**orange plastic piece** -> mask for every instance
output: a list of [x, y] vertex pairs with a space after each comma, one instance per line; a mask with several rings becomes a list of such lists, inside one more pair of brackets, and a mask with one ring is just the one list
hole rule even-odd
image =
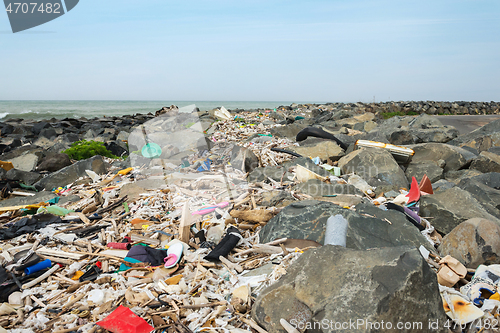
[[14, 168], [14, 167], [12, 163], [13, 162], [10, 162], [0, 161], [0, 167], [5, 170], [8, 171]]
[[429, 194], [433, 194], [433, 190], [431, 182], [426, 174], [425, 173], [420, 182], [419, 187], [419, 188], [422, 193]]

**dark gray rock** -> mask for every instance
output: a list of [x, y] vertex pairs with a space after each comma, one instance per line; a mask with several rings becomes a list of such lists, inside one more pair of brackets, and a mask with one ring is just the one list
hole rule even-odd
[[320, 197], [328, 195], [340, 194], [344, 194], [357, 195], [363, 196], [363, 193], [357, 189], [353, 185], [345, 184], [328, 184], [321, 181], [317, 179], [312, 179], [305, 182], [301, 183], [295, 186], [293, 190], [298, 190], [303, 193], [315, 197]]
[[61, 153], [66, 150], [70, 148], [71, 146], [69, 143], [59, 142], [54, 143], [51, 147], [47, 149], [48, 152], [59, 153]]
[[431, 182], [433, 183], [443, 178], [443, 169], [438, 166], [433, 162], [425, 162], [421, 163], [410, 163], [406, 169], [405, 174], [410, 184], [413, 176], [419, 181], [421, 180], [424, 174], [426, 174]]
[[441, 179], [434, 183], [432, 183], [432, 186], [434, 193], [438, 193], [444, 191], [453, 187], [457, 185], [456, 184], [452, 182], [448, 181], [444, 179]]
[[463, 170], [451, 171], [447, 172], [444, 174], [444, 178], [449, 181], [454, 182], [452, 183], [458, 184], [462, 179], [466, 179], [477, 176], [482, 174], [480, 171], [472, 169], [461, 169]]
[[12, 169], [8, 171], [7, 171], [5, 175], [6, 179], [10, 180], [19, 181], [27, 185], [32, 185], [41, 179], [42, 177], [39, 173], [33, 172], [29, 172], [16, 169]]
[[290, 147], [290, 151], [291, 150], [303, 156], [319, 157], [323, 161], [327, 160], [336, 161], [346, 154], [343, 150], [336, 142], [329, 140], [319, 138], [309, 137], [307, 139], [300, 142], [300, 146], [296, 146]]
[[495, 154], [500, 156], [500, 146], [497, 146], [493, 147], [489, 149], [488, 148], [488, 152]]
[[444, 237], [439, 247], [439, 251], [442, 257], [450, 255], [458, 260], [467, 267], [475, 269], [482, 264], [488, 265], [495, 264], [500, 264], [500, 225], [487, 219], [477, 218], [473, 218], [461, 223], [448, 234]]
[[266, 191], [262, 193], [262, 200], [259, 204], [266, 207], [284, 207], [296, 201], [288, 191], [282, 191], [276, 190], [274, 191]]
[[54, 172], [59, 170], [72, 164], [70, 159], [67, 154], [61, 153], [47, 152], [45, 156], [41, 161], [37, 168], [37, 171], [47, 171]]
[[411, 162], [412, 163], [434, 162], [437, 166], [439, 160], [445, 160], [444, 172], [466, 168], [476, 156], [467, 150], [447, 144], [439, 143], [424, 143], [410, 146], [415, 152]]
[[72, 143], [80, 140], [80, 138], [78, 134], [72, 133], [66, 133], [64, 134], [59, 136], [56, 140], [56, 142], [59, 142]]
[[412, 129], [422, 129], [439, 128], [443, 127], [443, 125], [439, 120], [438, 118], [425, 114], [421, 114], [413, 119], [409, 123]]
[[27, 153], [29, 154], [24, 154], [13, 159], [9, 160], [9, 162], [12, 162], [15, 169], [19, 169], [18, 170], [30, 172], [35, 170], [37, 164], [39, 159], [39, 154], [33, 154]]
[[33, 125], [32, 130], [34, 135], [39, 135], [42, 130], [50, 127], [50, 124], [48, 122], [42, 121]]
[[294, 140], [295, 140], [296, 135], [303, 129], [307, 127], [307, 125], [305, 124], [294, 123], [294, 124], [285, 125], [285, 126], [276, 127], [272, 128], [270, 132], [273, 136], [287, 138]]
[[458, 146], [462, 146], [466, 145], [475, 148], [480, 151], [484, 151], [490, 149], [491, 147], [500, 145], [500, 119], [492, 122], [469, 133], [460, 136], [449, 142], [449, 144]]
[[438, 232], [445, 234], [450, 232], [461, 223], [469, 219], [477, 217], [488, 219], [500, 224], [500, 220], [488, 213], [486, 209], [468, 192], [458, 187], [453, 187], [449, 189], [432, 195], [427, 195], [420, 198], [420, 216], [433, 217], [432, 224]]
[[11, 160], [18, 157], [28, 154], [35, 154], [38, 158], [42, 158], [43, 156], [43, 150], [41, 147], [34, 145], [24, 145], [26, 146], [22, 146], [15, 148], [8, 152], [1, 155], [0, 156], [0, 160], [4, 161]]
[[369, 132], [370, 133], [365, 133], [359, 136], [359, 139], [363, 140], [367, 140], [385, 143], [390, 143], [390, 142], [386, 135], [381, 132], [380, 130], [376, 129]]
[[57, 195], [49, 191], [42, 191], [40, 192], [36, 192], [34, 196], [28, 197], [20, 197], [16, 196], [11, 198], [0, 201], [0, 207], [4, 207], [13, 206], [23, 205], [36, 204], [41, 202], [45, 202], [52, 199], [56, 197]]
[[[356, 211], [349, 210], [329, 202], [310, 200], [293, 203], [286, 207], [276, 216], [271, 219], [262, 229], [259, 234], [261, 243], [269, 242], [279, 238], [288, 238], [313, 240], [323, 245], [326, 228], [326, 221], [330, 216], [340, 214], [349, 221], [346, 244], [348, 248], [359, 249], [365, 249], [381, 247], [390, 247], [404, 245], [410, 245], [416, 247], [423, 245], [432, 251], [430, 244], [423, 236], [416, 227], [406, 220], [404, 214], [396, 211], [384, 211], [371, 204], [356, 204]], [[365, 213], [376, 217], [374, 218], [359, 215]], [[384, 217], [391, 221], [392, 225], [385, 221]]]
[[235, 168], [240, 170], [244, 172], [252, 172], [254, 169], [259, 167], [259, 160], [257, 157], [250, 149], [242, 147], [238, 145], [234, 145], [231, 154], [231, 165]]
[[73, 164], [51, 174], [34, 184], [38, 190], [50, 190], [56, 187], [65, 186], [75, 181], [79, 178], [83, 176], [87, 176], [85, 170], [91, 170], [101, 175], [106, 173], [107, 169], [103, 160], [101, 156], [98, 155], [91, 158], [84, 160], [79, 161]]
[[[410, 330], [396, 330], [400, 332], [448, 332], [442, 325], [436, 330], [430, 330], [427, 324], [431, 321], [445, 322], [447, 318], [444, 312], [436, 276], [416, 249], [409, 247], [399, 247], [359, 251], [328, 245], [306, 252], [289, 267], [286, 274], [277, 282], [260, 293], [252, 309], [252, 317], [270, 333], [285, 332], [279, 322], [282, 317], [296, 327], [307, 332], [330, 332], [345, 331], [322, 323], [347, 323], [346, 332], [384, 332], [388, 330], [367, 326], [366, 322], [389, 323], [394, 326], [399, 322], [421, 323]], [[356, 326], [357, 321], [362, 321], [362, 325]], [[354, 325], [349, 328], [349, 322]]]
[[403, 171], [390, 153], [383, 149], [371, 148], [369, 149], [362, 149], [356, 150], [341, 158], [338, 164], [344, 174], [354, 173], [360, 176], [372, 186], [377, 187], [377, 192], [384, 192], [392, 190], [398, 190], [401, 188], [408, 188], [408, 183], [405, 175]]
[[482, 206], [492, 215], [500, 219], [500, 173], [490, 173], [474, 177], [462, 179], [458, 185], [461, 188], [471, 193], [474, 198], [481, 203]]
[[390, 143], [392, 144], [399, 145], [404, 145], [413, 144], [414, 142], [413, 134], [408, 130], [397, 130], [389, 134], [388, 138]]
[[483, 151], [476, 159], [472, 161], [470, 168], [475, 169], [484, 173], [495, 172], [500, 172], [500, 156], [496, 154], [487, 151]]
[[331, 175], [328, 171], [314, 164], [314, 163], [311, 159], [306, 157], [301, 158], [296, 158], [290, 161], [288, 161], [278, 166], [274, 166], [260, 167], [256, 168], [249, 174], [248, 179], [249, 182], [256, 182], [267, 181], [269, 177], [274, 180], [280, 182], [282, 178], [284, 182], [289, 182], [294, 175], [289, 168], [299, 165], [303, 166], [316, 173], [322, 176], [327, 177]]
[[457, 129], [451, 126], [446, 126], [439, 128], [435, 128], [412, 130], [411, 132], [414, 138], [415, 143], [425, 143], [429, 142], [440, 143], [445, 143], [457, 137], [459, 133]]
[[1, 124], [0, 131], [1, 135], [4, 136], [12, 134], [14, 130], [14, 126], [13, 126], [9, 124]]
[[39, 136], [45, 137], [46, 138], [51, 139], [57, 136], [57, 133], [55, 129], [51, 127], [48, 127], [41, 130]]
[[128, 151], [120, 145], [113, 141], [109, 141], [111, 142], [106, 142], [105, 145], [106, 149], [116, 156], [121, 157], [129, 153], [128, 152]]

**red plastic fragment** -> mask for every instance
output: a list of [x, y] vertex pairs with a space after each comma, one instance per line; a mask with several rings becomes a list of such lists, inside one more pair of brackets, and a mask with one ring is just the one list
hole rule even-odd
[[143, 319], [134, 314], [129, 308], [128, 308], [121, 305], [103, 320], [96, 323], [96, 324], [105, 329], [113, 333], [148, 333], [152, 332], [155, 328], [150, 325]]
[[409, 193], [405, 196], [409, 198], [408, 203], [415, 202], [419, 200], [421, 194], [420, 192], [419, 185], [415, 177], [412, 177], [412, 182]]

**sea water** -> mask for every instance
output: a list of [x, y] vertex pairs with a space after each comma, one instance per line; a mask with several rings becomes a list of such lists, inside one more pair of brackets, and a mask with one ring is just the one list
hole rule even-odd
[[107, 116], [107, 117], [127, 115], [153, 113], [165, 106], [175, 105], [181, 107], [195, 104], [202, 112], [223, 106], [228, 109], [272, 109], [282, 105], [289, 105], [293, 102], [274, 101], [276, 102], [264, 102], [258, 101], [254, 102], [238, 101], [0, 101], [0, 121], [15, 118], [27, 119], [74, 118], [84, 117], [89, 118]]

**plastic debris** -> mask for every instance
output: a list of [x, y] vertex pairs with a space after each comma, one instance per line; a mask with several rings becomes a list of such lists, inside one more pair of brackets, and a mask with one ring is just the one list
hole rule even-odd
[[326, 226], [325, 237], [324, 245], [337, 245], [345, 247], [346, 245], [346, 238], [347, 234], [348, 222], [342, 215], [338, 214], [339, 215], [332, 216], [328, 218]]
[[143, 319], [136, 315], [130, 309], [121, 305], [102, 321], [97, 322], [97, 326], [98, 325], [107, 330], [114, 333], [149, 333], [155, 329], [150, 325]]

